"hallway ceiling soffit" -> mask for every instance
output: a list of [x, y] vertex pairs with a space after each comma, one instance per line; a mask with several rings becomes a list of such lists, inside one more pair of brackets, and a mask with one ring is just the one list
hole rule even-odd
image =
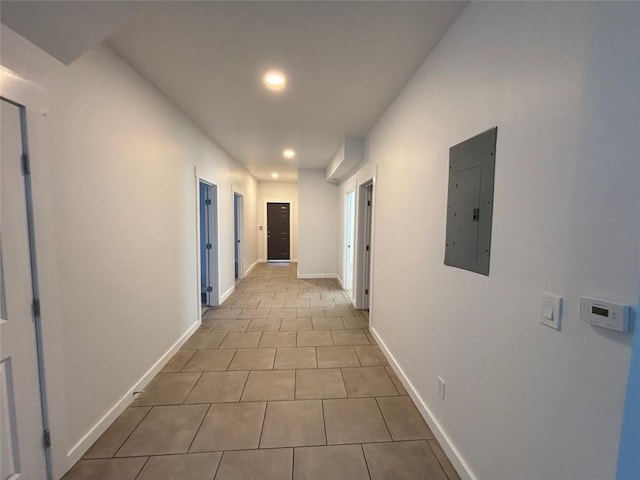
[[[240, 162], [260, 181], [272, 181], [271, 173], [278, 172], [278, 181], [296, 181], [298, 168], [326, 168], [345, 138], [365, 136], [468, 2], [386, 1], [325, 2], [320, 1], [246, 2], [101, 2], [24, 2], [2, 1], [2, 22], [63, 62], [68, 64], [105, 39], [112, 49], [154, 85], [236, 160]], [[261, 84], [262, 75], [269, 69], [279, 69], [287, 75], [287, 89], [280, 93], [268, 92]], [[289, 147], [298, 151], [295, 161], [282, 159], [282, 150]]]
[[91, 1], [14, 1], [1, 0], [0, 5], [0, 20], [10, 28], [65, 64], [69, 65], [85, 53], [98, 45], [121, 25], [140, 11], [141, 3], [133, 1], [115, 1], [111, 2]]

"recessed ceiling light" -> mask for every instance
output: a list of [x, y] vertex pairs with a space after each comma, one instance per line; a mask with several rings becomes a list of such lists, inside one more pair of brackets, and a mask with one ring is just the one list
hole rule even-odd
[[275, 173], [275, 172], [271, 174], [271, 177], [275, 179], [277, 179], [279, 177], [278, 173]]
[[296, 152], [292, 149], [288, 148], [282, 152], [283, 157], [287, 159], [292, 159], [296, 156]]
[[283, 90], [286, 86], [287, 81], [286, 76], [282, 73], [278, 71], [270, 71], [265, 73], [263, 77], [263, 82], [266, 88], [273, 91], [279, 91]]

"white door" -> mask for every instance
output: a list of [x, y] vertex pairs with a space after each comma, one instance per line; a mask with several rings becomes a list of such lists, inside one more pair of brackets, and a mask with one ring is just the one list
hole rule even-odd
[[43, 429], [34, 318], [32, 307], [33, 296], [25, 188], [22, 166], [22, 138], [19, 108], [1, 99], [0, 204], [0, 260], [2, 267], [0, 278], [1, 319], [0, 324], [0, 480], [38, 480], [47, 478], [43, 437]]
[[354, 236], [355, 228], [355, 191], [351, 191], [345, 194], [345, 223], [344, 230], [345, 234], [344, 265], [344, 289], [351, 298], [353, 298], [353, 283], [355, 240]]

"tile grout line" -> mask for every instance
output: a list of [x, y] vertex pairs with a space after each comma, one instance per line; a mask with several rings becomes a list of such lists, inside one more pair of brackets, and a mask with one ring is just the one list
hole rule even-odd
[[[192, 449], [193, 444], [199, 433], [209, 413], [212, 409], [214, 403], [210, 403], [203, 416], [201, 421], [198, 426], [194, 435], [185, 453], [186, 454], [190, 453], [191, 447]], [[199, 453], [203, 453], [201, 452], [196, 452]]]
[[198, 377], [189, 390], [189, 391], [183, 400], [182, 405], [185, 405], [188, 398], [191, 394], [202, 377], [203, 377], [204, 371], [200, 371]]
[[[427, 444], [427, 446], [432, 453], [432, 454], [437, 461], [440, 467], [443, 472], [445, 477], [449, 480], [451, 480], [444, 466], [440, 460], [440, 459], [431, 446], [429, 439], [424, 439], [424, 440]], [[437, 443], [437, 439], [432, 439], [435, 440]]]
[[[183, 370], [190, 360], [191, 360], [198, 350], [199, 349], [193, 349], [191, 354], [189, 357], [180, 368], [176, 373], [183, 373]], [[183, 351], [187, 351], [189, 350], [185, 350]]]
[[292, 447], [292, 463], [291, 476], [291, 480], [294, 480], [295, 472], [295, 457], [296, 447]]
[[[117, 458], [116, 456], [118, 453], [133, 434], [139, 427], [146, 417], [148, 416], [155, 406], [150, 406], [149, 410], [143, 416], [140, 420], [132, 430], [127, 436], [126, 438], [120, 445], [116, 450], [115, 453], [109, 458]], [[126, 407], [129, 408], [131, 407]]]
[[234, 349], [234, 352], [231, 358], [224, 371], [230, 371], [229, 368], [233, 361], [237, 353], [238, 349]]
[[342, 368], [339, 368], [340, 373], [343, 383], [343, 384], [345, 388], [345, 393], [347, 400], [349, 397], [349, 395], [347, 389], [347, 385], [345, 381], [343, 373]]
[[320, 402], [321, 402], [321, 406], [323, 421], [324, 433], [325, 441], [325, 445], [329, 446], [328, 440], [326, 423], [325, 408], [325, 400], [321, 399]]
[[380, 407], [379, 402], [377, 397], [373, 397], [374, 399], [379, 412], [382, 418], [390, 438], [392, 442], [396, 441], [393, 436], [391, 432], [386, 419]]
[[262, 438], [264, 431], [264, 426], [266, 422], [266, 418], [268, 407], [270, 403], [269, 401], [264, 401], [265, 405], [261, 424], [260, 433], [258, 440], [258, 444], [255, 450], [260, 450], [261, 448]]
[[[382, 368], [389, 380], [393, 386], [393, 387], [396, 392], [396, 396], [402, 396], [402, 395], [397, 387], [395, 383], [391, 377], [385, 366], [380, 366], [375, 368]], [[413, 404], [413, 399], [412, 402]]]
[[369, 474], [369, 479], [371, 479], [371, 474], [367, 459], [366, 455], [364, 451], [364, 445], [362, 442], [360, 445], [363, 456], [367, 470], [368, 476]]
[[248, 380], [250, 376], [252, 371], [248, 369], [247, 374], [243, 386], [242, 391], [239, 398], [237, 403], [241, 403], [242, 402], [242, 398], [246, 389], [247, 383], [248, 385]]
[[148, 456], [146, 460], [135, 477], [134, 480], [138, 479], [142, 473], [144, 469], [149, 462], [151, 458], [151, 456]]
[[220, 458], [215, 469], [213, 473], [213, 475], [210, 480], [215, 480], [215, 478], [217, 475], [219, 471], [226, 452], [222, 450]]

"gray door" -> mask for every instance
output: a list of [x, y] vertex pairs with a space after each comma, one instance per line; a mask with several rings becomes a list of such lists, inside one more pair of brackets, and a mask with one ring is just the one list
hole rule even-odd
[[216, 186], [200, 181], [199, 185], [200, 205], [200, 251], [201, 273], [201, 300], [203, 305], [210, 306], [216, 306], [218, 302], [217, 267], [217, 193]]
[[370, 279], [371, 281], [371, 258], [372, 220], [373, 184], [371, 183], [363, 187], [364, 189], [365, 212], [364, 221], [364, 233], [363, 237], [364, 243], [364, 275], [363, 280], [364, 292], [362, 309], [369, 309], [371, 290]]
[[234, 265], [235, 279], [238, 280], [242, 278], [243, 270], [243, 247], [242, 243], [243, 223], [243, 196], [234, 192]]

